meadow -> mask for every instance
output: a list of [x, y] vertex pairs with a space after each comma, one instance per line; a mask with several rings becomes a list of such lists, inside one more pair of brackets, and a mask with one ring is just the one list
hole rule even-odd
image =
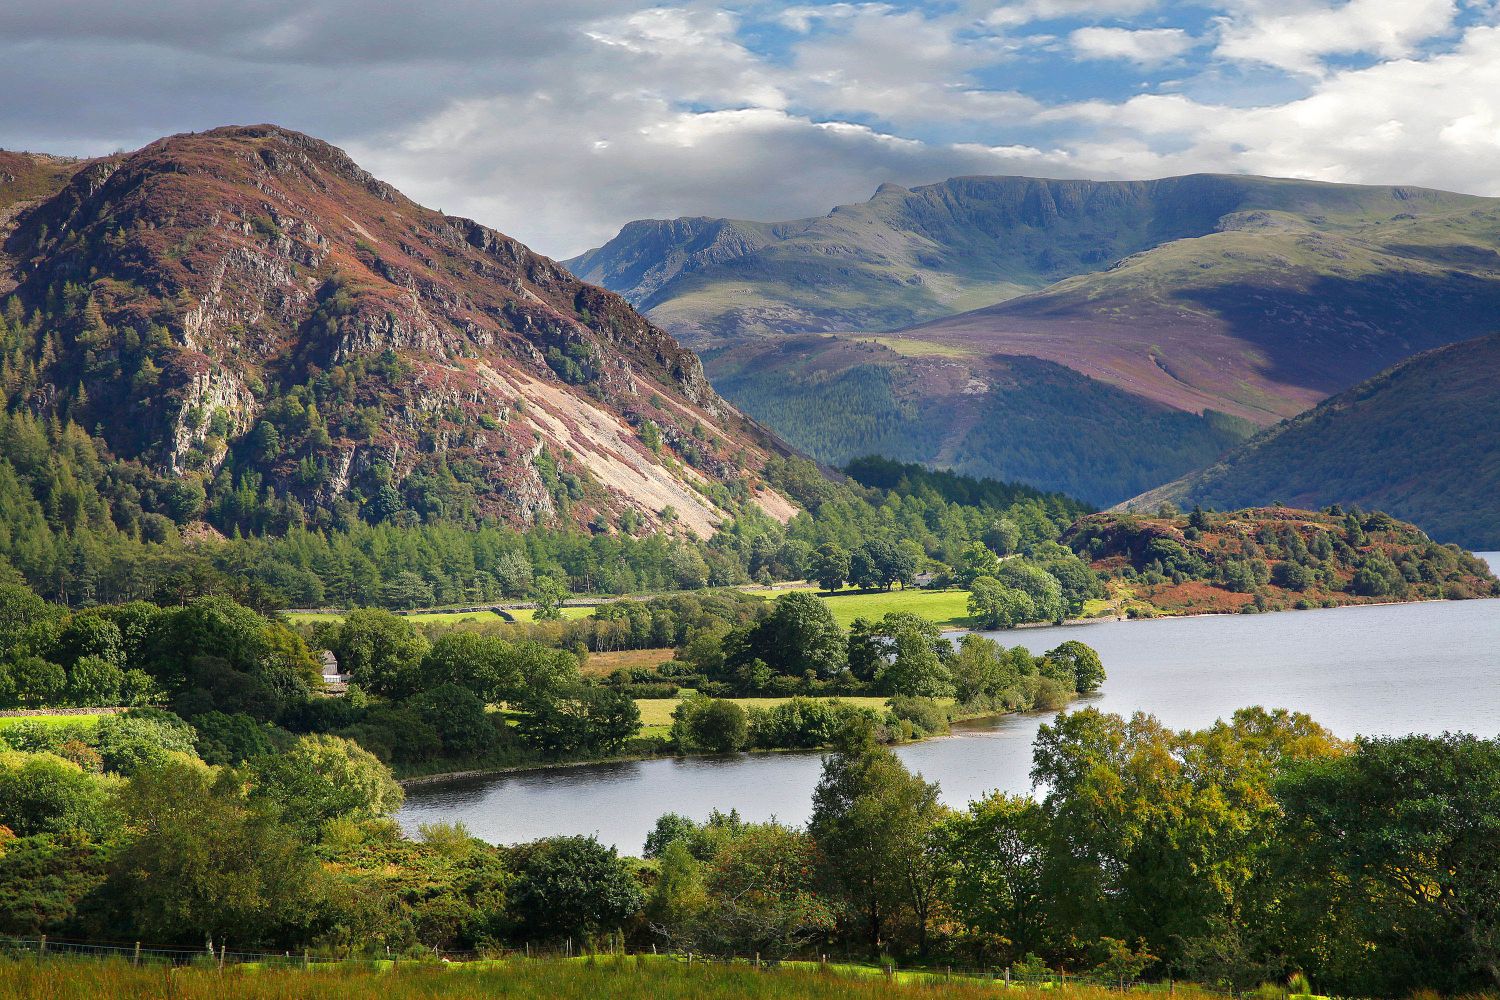
[[964, 628], [969, 624], [968, 591], [958, 589], [944, 590], [909, 589], [911, 590], [871, 591], [844, 590], [832, 594], [821, 592], [817, 595], [825, 600], [840, 626], [847, 628], [857, 618], [875, 620], [890, 612], [909, 612], [920, 616], [944, 628]]
[[[922, 996], [961, 1000], [994, 995], [1005, 986], [994, 979], [904, 972], [888, 977], [874, 968], [831, 966], [825, 970], [791, 964], [758, 970], [746, 964], [714, 965], [640, 956], [592, 959], [493, 961], [444, 965], [410, 962], [395, 966], [350, 965], [306, 970], [230, 966], [222, 971], [203, 966], [131, 965], [124, 961], [52, 959], [43, 962], [0, 960], [0, 997], [34, 1000], [115, 1000], [119, 998], [172, 998], [176, 1000], [286, 1000], [358, 1000], [378, 994], [385, 1000], [439, 998], [546, 997], [559, 999], [608, 997], [619, 1000], [698, 1000], [704, 998], [854, 1000], [909, 996], [918, 987]], [[1099, 987], [1069, 985], [1040, 988], [1013, 986], [1006, 992], [1017, 1000], [1107, 1000], [1118, 993]], [[1186, 987], [1175, 992], [1186, 1000], [1210, 996]]]
[[54, 714], [15, 716], [0, 716], [0, 729], [24, 723], [39, 725], [45, 727], [66, 727], [81, 726], [85, 727], [97, 725], [98, 721], [108, 713], [101, 712], [96, 714]]

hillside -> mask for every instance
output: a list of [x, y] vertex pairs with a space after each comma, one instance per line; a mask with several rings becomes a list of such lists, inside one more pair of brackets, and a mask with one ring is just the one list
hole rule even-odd
[[0, 171], [17, 193], [0, 197], [17, 209], [6, 223], [0, 287], [14, 288], [0, 328], [0, 382], [7, 404], [44, 418], [64, 417], [103, 438], [114, 455], [176, 482], [190, 508], [237, 495], [248, 505], [274, 504], [314, 524], [432, 518], [496, 520], [518, 525], [676, 525], [709, 536], [724, 517], [752, 499], [782, 518], [793, 508], [758, 479], [757, 469], [785, 448], [714, 393], [694, 355], [614, 295], [581, 282], [550, 260], [479, 224], [418, 206], [325, 142], [264, 124], [168, 137], [133, 153], [78, 164], [6, 153]]
[[[703, 348], [708, 373], [729, 397], [816, 457], [834, 462], [872, 451], [990, 476], [1024, 478], [1107, 504], [1215, 460], [1251, 429], [1225, 417], [1264, 426], [1303, 410], [1413, 353], [1489, 330], [1500, 307], [1500, 201], [1417, 188], [1339, 185], [1238, 176], [1196, 175], [1145, 182], [1050, 181], [1025, 178], [959, 178], [910, 190], [885, 185], [868, 203], [838, 207], [823, 218], [771, 224], [709, 219], [633, 222], [607, 245], [567, 263], [581, 275], [623, 293], [672, 332]], [[1016, 387], [1018, 363], [1031, 373], [1050, 387], [1045, 395]], [[777, 335], [833, 332], [841, 339], [801, 337], [789, 347]], [[1047, 429], [1045, 439], [1018, 441], [1028, 423]], [[837, 407], [817, 404], [828, 385], [841, 395]]]
[[1100, 513], [1080, 519], [1062, 539], [1109, 580], [1118, 612], [1135, 616], [1268, 611], [1379, 602], [1500, 596], [1500, 583], [1483, 561], [1454, 545], [1439, 545], [1416, 527], [1381, 512], [1362, 514], [1331, 507], [1321, 512], [1282, 507], [1262, 507], [1222, 513]]
[[835, 465], [871, 453], [982, 477], [1020, 481], [1106, 507], [1185, 471], [1209, 464], [1251, 432], [1253, 425], [1233, 417], [1184, 412], [1088, 378], [1063, 365], [1024, 356], [982, 358], [951, 345], [928, 344], [895, 337], [854, 338], [811, 334], [759, 339], [705, 352], [704, 359], [717, 388], [757, 419], [777, 429], [793, 446]]
[[1282, 501], [1299, 507], [1336, 503], [1381, 509], [1416, 523], [1434, 537], [1484, 551], [1500, 548], [1500, 333], [1422, 353], [1288, 421], [1273, 426], [1210, 467], [1129, 501], [1130, 508], [1153, 509], [1164, 500], [1224, 509]]

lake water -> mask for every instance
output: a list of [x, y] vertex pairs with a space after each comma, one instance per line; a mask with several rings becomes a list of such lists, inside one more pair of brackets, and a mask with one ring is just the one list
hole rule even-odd
[[[1000, 642], [1041, 653], [1067, 639], [1082, 640], [1098, 649], [1109, 676], [1102, 691], [1082, 702], [1122, 716], [1145, 710], [1173, 728], [1200, 728], [1245, 706], [1286, 707], [1306, 712], [1341, 736], [1467, 731], [1486, 737], [1500, 736], [1500, 600], [1482, 600], [1093, 624], [991, 633]], [[702, 820], [712, 808], [737, 809], [746, 819], [804, 822], [822, 762], [818, 753], [781, 753], [646, 761], [545, 770], [414, 786], [398, 819], [409, 831], [431, 820], [463, 821], [476, 836], [502, 844], [558, 834], [592, 834], [628, 853], [637, 853], [659, 814], [672, 810]], [[1006, 717], [947, 737], [901, 747], [896, 751], [909, 767], [941, 783], [944, 801], [957, 806], [995, 789], [1028, 793], [1032, 739], [1050, 714]], [[1485, 553], [1490, 564], [1500, 569], [1500, 553]]]

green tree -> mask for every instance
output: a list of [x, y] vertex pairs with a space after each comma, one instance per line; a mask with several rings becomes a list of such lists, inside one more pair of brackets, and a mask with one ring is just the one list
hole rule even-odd
[[540, 840], [513, 850], [517, 880], [510, 895], [511, 909], [518, 922], [518, 936], [555, 942], [573, 936], [578, 944], [590, 936], [619, 929], [643, 907], [644, 895], [628, 866], [611, 847], [606, 847], [592, 837], [572, 836]]
[[128, 776], [148, 768], [161, 766], [175, 755], [193, 755], [195, 734], [191, 725], [169, 712], [148, 708], [138, 708], [119, 715], [102, 718], [95, 726], [93, 740], [106, 770]]
[[328, 644], [342, 670], [363, 689], [369, 692], [395, 698], [412, 693], [420, 686], [421, 664], [428, 651], [428, 644], [407, 619], [387, 611], [375, 609], [360, 609], [349, 614], [327, 637]]
[[963, 944], [982, 960], [1012, 962], [1032, 953], [1041, 954], [1051, 946], [1048, 919], [1049, 910], [1044, 878], [1047, 848], [1046, 819], [1040, 803], [1028, 796], [1012, 796], [994, 793], [943, 821], [935, 831], [944, 874], [941, 896], [963, 928]]
[[320, 734], [300, 737], [283, 752], [256, 757], [247, 765], [253, 783], [252, 800], [273, 804], [287, 822], [314, 837], [328, 821], [343, 818], [358, 820], [384, 817], [393, 814], [403, 802], [403, 794], [388, 768], [370, 753], [352, 741], [335, 736]]
[[1037, 619], [1060, 622], [1064, 619], [1066, 612], [1061, 586], [1057, 579], [1041, 567], [1016, 559], [1005, 561], [996, 578], [1001, 584], [1025, 593], [1034, 606]]
[[1008, 628], [1037, 619], [1037, 610], [1033, 601], [1025, 592], [1005, 585], [993, 578], [979, 577], [971, 584], [968, 611], [979, 627], [989, 629]]
[[749, 731], [747, 714], [741, 706], [729, 700], [698, 697], [685, 699], [674, 709], [671, 736], [678, 747], [684, 750], [702, 749], [717, 753], [727, 753], [741, 750], [745, 746]]
[[1050, 675], [1067, 684], [1080, 694], [1088, 694], [1098, 689], [1105, 679], [1105, 671], [1098, 653], [1091, 647], [1077, 640], [1068, 640], [1045, 654], [1041, 671], [1045, 675]]
[[76, 705], [91, 706], [110, 706], [119, 704], [125, 674], [116, 664], [98, 656], [86, 655], [77, 659], [69, 673], [68, 686], [70, 700]]
[[534, 619], [538, 621], [556, 621], [562, 618], [561, 608], [570, 595], [566, 585], [553, 577], [541, 577], [534, 582], [533, 595], [535, 608]]
[[850, 553], [835, 543], [830, 542], [822, 545], [815, 552], [812, 559], [811, 576], [824, 591], [833, 592], [841, 588], [850, 576]]
[[816, 677], [830, 678], [844, 672], [847, 666], [847, 639], [824, 601], [808, 593], [794, 592], [779, 597], [774, 603], [771, 613], [744, 633], [742, 643], [729, 659], [728, 667], [737, 668], [756, 658], [777, 672], [797, 676], [810, 672]]
[[200, 762], [177, 758], [137, 774], [123, 789], [120, 800], [131, 834], [110, 864], [110, 895], [136, 933], [154, 941], [201, 945], [204, 939], [230, 939], [246, 948], [279, 944], [289, 932], [309, 919], [321, 889], [318, 868], [292, 832], [277, 821], [277, 808], [248, 798], [243, 781], [229, 769], [216, 772]]
[[508, 644], [496, 636], [464, 631], [455, 631], [438, 636], [423, 658], [420, 670], [420, 687], [426, 689], [445, 684], [454, 684], [467, 689], [486, 703], [502, 702], [518, 697], [523, 680], [518, 671], [517, 659]]
[[119, 827], [112, 803], [113, 782], [82, 770], [78, 765], [50, 754], [22, 754], [0, 750], [0, 824], [22, 838], [38, 834], [83, 834], [94, 840], [102, 840]]
[[858, 663], [857, 675], [871, 679], [880, 693], [894, 696], [947, 697], [954, 693], [949, 663], [953, 656], [953, 646], [936, 625], [918, 615], [907, 612], [889, 612], [873, 625], [859, 621], [851, 631], [850, 642], [851, 669]]
[[960, 557], [955, 576], [960, 585], [967, 588], [979, 577], [996, 577], [1001, 564], [994, 552], [981, 542], [971, 542], [964, 549]]
[[1319, 952], [1326, 956], [1322, 965], [1338, 990], [1392, 996], [1418, 989], [1436, 989], [1455, 994], [1493, 990], [1500, 985], [1500, 741], [1450, 735], [1358, 739], [1352, 754], [1311, 759], [1294, 768], [1276, 788], [1276, 798], [1285, 811], [1284, 874], [1292, 890], [1293, 933], [1306, 961]]
[[898, 911], [909, 908], [918, 928], [919, 946], [925, 950], [928, 912], [932, 902], [935, 876], [928, 847], [928, 832], [939, 817], [938, 786], [910, 773], [890, 751], [876, 744], [868, 730], [854, 730], [839, 751], [825, 758], [822, 776], [814, 792], [808, 831], [818, 848], [823, 882], [862, 925], [862, 934], [873, 956], [885, 945], [887, 925]]

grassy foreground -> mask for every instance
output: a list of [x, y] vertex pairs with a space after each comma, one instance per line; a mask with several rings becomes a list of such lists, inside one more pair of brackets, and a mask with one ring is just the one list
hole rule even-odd
[[[357, 1000], [378, 995], [383, 1000], [510, 997], [587, 998], [609, 997], [618, 1000], [697, 1000], [701, 998], [879, 998], [911, 995], [918, 979], [904, 974], [891, 981], [875, 971], [783, 969], [760, 971], [744, 966], [694, 965], [642, 957], [598, 960], [487, 962], [447, 966], [407, 964], [397, 968], [344, 967], [303, 971], [229, 967], [221, 972], [209, 968], [157, 966], [131, 967], [127, 962], [53, 959], [39, 964], [33, 961], [0, 961], [0, 998], [22, 1000], [114, 1000], [118, 998], [172, 998], [176, 1000], [290, 1000]], [[993, 996], [1004, 988], [1000, 983], [955, 976], [950, 984], [924, 975], [920, 995], [953, 998]], [[1119, 995], [1100, 988], [1067, 986], [1041, 990], [1013, 987], [1008, 994], [1018, 999], [1047, 997], [1051, 1000], [1102, 1000]], [[1197, 1000], [1196, 992], [1177, 990], [1184, 997]]]

